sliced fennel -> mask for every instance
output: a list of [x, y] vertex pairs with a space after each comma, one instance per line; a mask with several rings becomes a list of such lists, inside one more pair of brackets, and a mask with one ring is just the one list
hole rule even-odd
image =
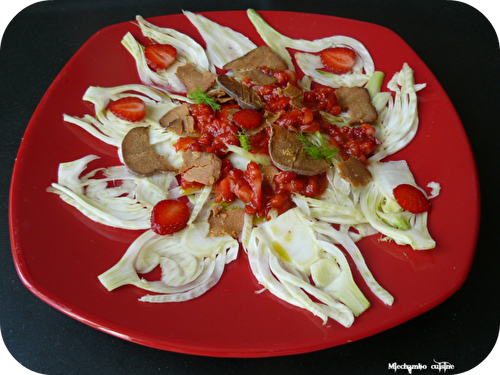
[[[342, 251], [330, 242], [318, 239], [319, 234], [316, 221], [297, 208], [294, 208], [254, 228], [251, 233], [247, 250], [252, 271], [259, 282], [272, 293], [294, 305], [303, 307], [324, 320], [331, 317], [347, 327], [352, 324], [353, 316], [358, 316], [371, 305], [354, 282], [349, 265]], [[306, 294], [314, 296], [323, 303], [313, 302]], [[362, 264], [362, 256], [358, 251], [356, 256], [361, 259], [358, 264]], [[314, 285], [309, 281], [309, 274], [316, 283]], [[368, 270], [366, 266], [360, 266], [364, 271]], [[342, 240], [347, 243], [347, 238]]]
[[419, 214], [403, 213], [403, 209], [398, 205], [391, 191], [399, 184], [407, 183], [416, 186], [415, 181], [405, 161], [392, 161], [384, 163], [379, 162], [373, 164], [369, 167], [372, 173], [373, 181], [364, 187], [360, 200], [361, 209], [370, 224], [381, 233], [401, 245], [409, 245], [416, 250], [420, 250], [431, 249], [435, 247], [435, 243], [428, 231], [427, 222], [428, 213], [426, 212]]
[[[189, 238], [193, 235], [192, 230], [195, 225], [191, 223], [189, 227], [171, 236], [160, 236], [149, 230], [140, 235], [130, 246], [119, 262], [98, 277], [101, 283], [110, 291], [124, 285], [130, 284], [148, 291], [163, 294], [143, 296], [140, 300], [151, 302], [171, 302], [184, 301], [198, 297], [216, 284], [222, 274], [225, 264], [237, 258], [238, 242], [229, 236], [211, 237], [210, 241], [205, 243], [204, 250], [199, 246], [193, 245]], [[148, 281], [143, 278], [139, 277], [138, 273], [147, 273], [153, 270], [158, 264], [162, 271], [161, 281]], [[200, 229], [205, 236], [208, 231], [208, 227], [206, 226]]]
[[191, 214], [187, 224], [189, 224], [193, 223], [202, 209], [210, 195], [212, 188], [211, 186], [205, 186], [199, 193], [195, 194], [195, 201], [192, 211], [191, 209]]
[[384, 110], [387, 105], [392, 98], [392, 94], [389, 92], [382, 92], [381, 90], [385, 74], [379, 71], [375, 71], [365, 86], [370, 96], [372, 104], [379, 113]]
[[[329, 255], [328, 259], [330, 259], [330, 272], [337, 273], [337, 277], [332, 280], [331, 282], [321, 289], [343, 303], [353, 312], [354, 316], [358, 316], [370, 307], [370, 303], [362, 293], [354, 282], [350, 267], [345, 256], [338, 247], [327, 241], [318, 241], [322, 248]], [[313, 280], [318, 277], [316, 272], [312, 275]]]
[[322, 200], [307, 197], [296, 194], [294, 197], [294, 202], [296, 199], [303, 200], [308, 205], [312, 217], [325, 222], [339, 224], [346, 224], [353, 225], [367, 222], [364, 216], [358, 208], [350, 206], [346, 206]]
[[344, 224], [350, 226], [367, 222], [357, 205], [359, 196], [360, 189], [353, 189], [351, 185], [340, 177], [333, 167], [325, 173], [328, 181], [328, 185], [324, 193], [318, 198], [312, 198], [306, 197], [296, 194], [294, 196], [294, 202], [303, 201], [308, 207], [311, 216], [319, 220], [334, 224]]
[[[105, 88], [92, 86], [87, 89], [82, 99], [88, 101], [94, 105], [95, 111], [95, 117], [86, 114], [83, 118], [76, 117], [65, 114], [63, 116], [64, 121], [74, 124], [82, 128], [98, 139], [108, 144], [118, 147], [127, 133], [132, 127], [147, 126], [161, 130], [163, 129], [159, 124], [159, 120], [164, 114], [178, 105], [177, 103], [173, 102], [169, 96], [159, 90], [140, 84], [129, 84], [120, 86]], [[110, 101], [116, 100], [129, 96], [134, 96], [138, 97], [144, 101], [146, 105], [146, 117], [141, 121], [133, 123], [120, 119], [113, 115], [107, 108]]]
[[186, 93], [186, 88], [185, 87], [175, 74], [178, 67], [185, 64], [185, 61], [178, 59], [166, 69], [156, 72], [150, 69], [147, 63], [144, 52], [145, 47], [137, 41], [129, 31], [123, 38], [122, 41], [123, 46], [128, 50], [135, 60], [138, 73], [142, 83], [146, 85], [156, 86], [165, 90], [168, 92], [181, 93]]
[[[177, 152], [174, 145], [180, 137], [172, 132], [166, 132], [162, 129], [154, 128], [150, 128], [149, 133], [149, 143], [154, 146], [156, 153], [165, 157], [165, 158], [170, 165], [178, 169], [180, 169], [183, 162], [182, 154]], [[121, 155], [121, 147], [119, 152]]]
[[[251, 40], [242, 34], [235, 31], [227, 27], [218, 24], [201, 15], [187, 11], [183, 11], [184, 14], [197, 29], [203, 38], [206, 44], [206, 52], [212, 66], [221, 68], [227, 63], [243, 55], [257, 47]], [[214, 68], [211, 69], [215, 72]]]
[[296, 52], [295, 54], [295, 58], [300, 69], [314, 81], [320, 84], [336, 88], [343, 86], [351, 87], [354, 86], [362, 86], [367, 83], [373, 73], [373, 70], [367, 70], [363, 71], [363, 66], [360, 64], [354, 66], [351, 73], [341, 74], [336, 74], [323, 70], [325, 67], [321, 60], [320, 56], [312, 54]]
[[375, 71], [372, 75], [367, 83], [366, 82], [365, 88], [368, 92], [370, 96], [371, 100], [372, 98], [372, 101], [376, 94], [380, 93], [383, 81], [385, 77], [384, 73], [379, 71]]
[[323, 242], [323, 248], [326, 250], [331, 249], [329, 252], [333, 254], [331, 247], [330, 242], [333, 241], [342, 245], [354, 261], [361, 275], [373, 293], [383, 302], [388, 305], [392, 305], [394, 300], [393, 296], [384, 289], [375, 279], [368, 267], [361, 253], [349, 235], [340, 231], [338, 231], [331, 226], [323, 222], [317, 222], [314, 227], [317, 233], [319, 233], [331, 241]]
[[270, 158], [268, 155], [260, 154], [254, 154], [248, 151], [241, 147], [229, 144], [226, 144], [227, 150], [233, 153], [228, 157], [232, 162], [234, 166], [242, 170], [246, 170], [246, 167], [249, 162], [253, 161], [261, 165], [270, 165]]
[[[377, 136], [382, 143], [376, 150], [375, 154], [369, 160], [376, 161], [381, 160], [387, 156], [391, 155], [405, 147], [414, 137], [418, 129], [419, 122], [416, 92], [425, 87], [425, 84], [415, 84], [414, 79], [413, 71], [406, 62], [404, 63], [401, 71], [396, 73], [389, 82], [387, 86], [391, 91], [395, 92], [395, 96], [394, 101], [388, 99], [388, 108], [382, 111], [380, 122], [380, 131], [377, 131]], [[383, 96], [384, 100], [389, 98]]]
[[[253, 9], [247, 9], [247, 15], [261, 37], [268, 46], [281, 56], [291, 70], [295, 69], [290, 55], [287, 48], [308, 52], [318, 52], [326, 48], [338, 46], [347, 46], [356, 51], [357, 57], [355, 65], [353, 68], [353, 73], [346, 75], [355, 76], [361, 75], [364, 68], [366, 75], [364, 84], [374, 71], [374, 64], [370, 54], [362, 43], [352, 38], [345, 36], [333, 36], [311, 41], [300, 39], [295, 39], [285, 36], [274, 29]], [[314, 78], [316, 74], [308, 68], [306, 63], [307, 72], [300, 66], [304, 73]], [[333, 75], [329, 77], [330, 82], [335, 82], [341, 77], [337, 75]], [[313, 68], [314, 71], [318, 68]]]
[[176, 48], [177, 52], [177, 59], [182, 63], [190, 63], [197, 67], [200, 70], [210, 70], [210, 65], [205, 51], [202, 46], [190, 37], [173, 29], [159, 27], [150, 23], [140, 16], [136, 16], [136, 19], [141, 30], [144, 36], [148, 37], [161, 44], [169, 44]]
[[307, 221], [302, 211], [295, 209], [291, 209], [277, 217], [266, 222], [256, 228], [257, 234], [260, 241], [264, 242], [269, 249], [273, 253], [284, 261], [289, 263], [304, 273], [309, 274], [309, 266], [320, 258], [320, 249], [314, 240], [314, 233], [312, 230], [312, 222]]
[[[258, 240], [255, 228], [250, 237], [247, 251], [249, 261], [253, 274], [261, 285], [279, 298], [293, 305], [306, 309], [322, 319], [325, 325], [329, 317], [350, 328], [354, 320], [354, 316], [351, 310], [320, 289], [314, 288], [301, 277], [297, 277], [297, 273], [287, 273], [281, 265], [283, 264], [270, 250], [264, 243]], [[314, 302], [307, 295], [302, 288], [307, 288], [311, 291], [316, 292], [314, 295], [324, 303]], [[274, 272], [280, 274], [280, 278], [276, 278]], [[271, 262], [273, 262], [274, 271], [271, 270]], [[279, 272], [282, 268], [284, 272]]]
[[[58, 175], [58, 183], [53, 183], [46, 191], [60, 195], [60, 198], [68, 204], [73, 206], [92, 220], [105, 225], [126, 229], [150, 229], [150, 212], [157, 202], [168, 197], [168, 187], [176, 177], [173, 173], [158, 177], [139, 177], [132, 174], [123, 166], [94, 170], [78, 179], [78, 177], [87, 167], [88, 163], [99, 158], [94, 155], [89, 155], [78, 160], [60, 165]], [[121, 180], [121, 184], [114, 186], [108, 186], [108, 182]], [[99, 170], [104, 174], [105, 178], [93, 178]]]

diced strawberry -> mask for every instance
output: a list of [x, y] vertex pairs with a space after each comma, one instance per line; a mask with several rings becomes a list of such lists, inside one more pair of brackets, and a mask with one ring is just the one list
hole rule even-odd
[[145, 57], [149, 67], [154, 71], [158, 71], [166, 69], [175, 61], [177, 54], [177, 50], [173, 46], [165, 44], [152, 44], [145, 47]]
[[244, 176], [245, 179], [249, 184], [252, 190], [251, 201], [254, 209], [258, 210], [262, 208], [262, 175], [259, 167], [257, 163], [252, 160], [247, 166]]
[[135, 97], [125, 97], [115, 101], [111, 101], [108, 105], [108, 109], [117, 117], [127, 121], [133, 122], [137, 122], [141, 120], [145, 117], [146, 113], [146, 108], [145, 103], [142, 99]]
[[322, 62], [326, 67], [330, 71], [336, 74], [344, 74], [349, 72], [355, 63], [356, 55], [355, 51], [349, 48], [343, 47], [335, 47], [333, 48], [329, 48], [321, 51], [320, 56]]
[[243, 109], [233, 114], [233, 120], [236, 124], [245, 129], [251, 129], [259, 126], [262, 122], [263, 117], [261, 113], [257, 111], [250, 109]]
[[402, 184], [393, 189], [393, 193], [396, 200], [399, 205], [404, 209], [412, 213], [422, 213], [428, 211], [430, 207], [430, 203], [424, 193], [416, 187], [412, 185], [408, 184]]
[[160, 235], [169, 235], [179, 231], [186, 227], [190, 216], [190, 211], [188, 206], [183, 202], [176, 200], [167, 200], [169, 199], [160, 201], [156, 204], [152, 211], [151, 218], [151, 229], [156, 233]]
[[252, 189], [249, 183], [245, 179], [241, 178], [236, 183], [233, 188], [234, 194], [240, 199], [247, 204], [251, 202], [253, 193]]
[[218, 114], [219, 119], [224, 120], [222, 121], [230, 122], [231, 118], [231, 117], [229, 114], [231, 110], [234, 110], [239, 109], [239, 105], [235, 103], [230, 103], [232, 104], [227, 104], [223, 105]]

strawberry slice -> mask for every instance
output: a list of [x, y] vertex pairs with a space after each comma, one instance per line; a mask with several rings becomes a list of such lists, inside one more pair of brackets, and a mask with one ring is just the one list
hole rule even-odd
[[145, 109], [146, 109], [145, 103], [142, 99], [135, 97], [125, 97], [115, 101], [111, 101], [108, 106], [108, 109], [117, 117], [127, 121], [133, 122], [137, 122], [141, 120], [145, 117], [146, 113]]
[[152, 211], [151, 218], [151, 229], [156, 233], [160, 235], [170, 235], [179, 231], [186, 227], [190, 216], [190, 211], [188, 206], [183, 202], [176, 200], [167, 200], [169, 199], [160, 201], [156, 204]]
[[239, 126], [245, 129], [251, 129], [259, 126], [262, 122], [263, 117], [261, 113], [257, 111], [250, 109], [242, 109], [237, 112], [233, 114], [233, 121]]
[[355, 51], [349, 48], [343, 47], [336, 47], [330, 48], [321, 51], [320, 56], [322, 62], [328, 70], [335, 74], [344, 74], [349, 72], [355, 63], [356, 55]]
[[430, 207], [430, 203], [424, 193], [416, 187], [412, 185], [406, 184], [399, 184], [393, 191], [394, 196], [398, 204], [404, 209], [412, 213], [420, 213], [428, 211]]
[[165, 44], [153, 44], [145, 47], [145, 52], [144, 50], [146, 60], [150, 69], [156, 72], [162, 70], [166, 69], [176, 60], [177, 50], [173, 46]]

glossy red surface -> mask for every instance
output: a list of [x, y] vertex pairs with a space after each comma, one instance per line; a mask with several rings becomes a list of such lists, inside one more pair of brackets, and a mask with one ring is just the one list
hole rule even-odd
[[[96, 277], [115, 264], [139, 233], [110, 228], [94, 223], [45, 190], [56, 178], [58, 164], [92, 154], [102, 156], [89, 167], [114, 165], [118, 163], [115, 149], [96, 140], [79, 128], [63, 122], [63, 113], [79, 116], [93, 112], [92, 106], [81, 99], [89, 85], [108, 86], [139, 82], [133, 59], [119, 42], [128, 30], [140, 40], [139, 29], [130, 22], [110, 26], [95, 34], [72, 58], [47, 91], [28, 126], [15, 164], [10, 199], [10, 221], [13, 256], [19, 275], [26, 286], [37, 296], [57, 309], [92, 327], [133, 342], [170, 351], [202, 355], [229, 357], [275, 356], [302, 353], [339, 345], [364, 338], [400, 324], [438, 305], [458, 290], [467, 277], [474, 255], [479, 223], [479, 189], [474, 160], [465, 132], [453, 106], [444, 90], [428, 68], [404, 41], [388, 29], [372, 24], [320, 15], [284, 12], [260, 12], [267, 21], [280, 32], [293, 38], [313, 39], [342, 34], [359, 39], [372, 54], [377, 69], [386, 73], [385, 83], [406, 62], [415, 70], [416, 83], [427, 83], [427, 87], [419, 92], [420, 128], [414, 141], [390, 160], [407, 159], [419, 185], [425, 186], [432, 181], [440, 182], [442, 188], [440, 196], [433, 200], [429, 220], [429, 230], [438, 244], [433, 251], [417, 251], [385, 242], [379, 242], [377, 237], [366, 238], [358, 244], [375, 277], [395, 298], [395, 304], [389, 308], [374, 298], [355, 270], [353, 275], [372, 305], [348, 330], [330, 319], [326, 325], [308, 312], [284, 303], [267, 292], [255, 294], [260, 288], [251, 273], [245, 253], [241, 252], [237, 260], [228, 265], [220, 282], [203, 296], [188, 302], [165, 304], [148, 304], [137, 301], [145, 292], [133, 287], [124, 287], [108, 293]], [[245, 12], [204, 12], [209, 19], [244, 33], [257, 44], [262, 43]], [[149, 19], [156, 25], [175, 28], [204, 43], [197, 32], [183, 15], [170, 15]]]

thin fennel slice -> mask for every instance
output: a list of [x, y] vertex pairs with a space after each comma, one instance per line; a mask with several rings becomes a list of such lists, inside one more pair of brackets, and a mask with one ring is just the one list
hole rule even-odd
[[350, 267], [344, 254], [333, 244], [327, 241], [318, 241], [318, 243], [327, 254], [331, 255], [333, 260], [332, 266], [338, 269], [338, 274], [331, 283], [320, 289], [329, 294], [346, 305], [353, 313], [357, 317], [370, 307], [370, 303], [357, 286], [354, 281]]
[[[351, 257], [360, 273], [372, 292], [383, 302], [388, 305], [392, 305], [394, 301], [394, 297], [383, 288], [375, 279], [368, 267], [360, 251], [350, 236], [335, 229], [326, 223], [322, 222], [317, 222], [315, 225], [315, 230], [324, 236], [342, 245], [347, 252]], [[323, 244], [324, 247], [329, 245]]]
[[211, 259], [210, 262], [214, 265], [213, 271], [203, 283], [200, 283], [188, 291], [173, 293], [154, 295], [146, 295], [138, 299], [143, 302], [157, 303], [176, 302], [180, 302], [196, 298], [202, 295], [218, 283], [223, 273], [225, 261], [226, 253], [218, 254], [215, 260]]
[[142, 16], [136, 16], [136, 19], [141, 30], [144, 36], [148, 37], [161, 44], [169, 44], [176, 48], [177, 52], [177, 59], [182, 62], [192, 64], [200, 70], [210, 70], [210, 66], [208, 58], [205, 51], [202, 46], [193, 39], [187, 35], [170, 28], [159, 27], [147, 21]]
[[373, 72], [369, 70], [367, 72], [363, 72], [363, 66], [360, 64], [354, 66], [351, 73], [340, 74], [336, 74], [323, 70], [325, 66], [322, 62], [320, 56], [307, 53], [302, 53], [298, 52], [294, 54], [298, 65], [302, 71], [314, 81], [323, 85], [336, 88], [343, 86], [351, 87], [354, 86], [363, 86], [368, 82]]
[[[78, 177], [92, 160], [98, 159], [93, 154], [72, 162], [59, 164], [58, 183], [53, 183], [46, 191], [57, 194], [62, 200], [76, 208], [86, 216], [96, 222], [117, 228], [137, 230], [150, 228], [150, 213], [157, 201], [168, 198], [168, 185], [175, 179], [173, 174], [160, 179], [140, 177], [123, 170], [119, 167], [100, 168], [92, 171], [78, 179]], [[92, 178], [98, 171], [104, 174], [104, 178]], [[121, 184], [113, 184], [119, 180]], [[110, 181], [113, 185], [107, 186]]]
[[270, 263], [270, 259], [273, 255], [265, 245], [265, 244], [258, 239], [255, 227], [251, 234], [247, 251], [250, 265], [252, 272], [258, 281], [264, 288], [284, 301], [291, 304], [305, 309], [322, 319], [325, 325], [329, 317], [334, 319], [346, 327], [350, 327], [354, 321], [354, 315], [346, 306], [332, 299], [332, 303], [327, 305], [312, 301], [300, 288], [289, 288], [290, 284], [284, 284], [272, 274]]
[[312, 217], [325, 222], [339, 224], [348, 224], [353, 225], [367, 222], [360, 210], [355, 207], [349, 206], [345, 206], [338, 204], [318, 199], [302, 196], [295, 193], [294, 198], [295, 199], [303, 200], [308, 205]]
[[[353, 317], [359, 315], [371, 305], [354, 282], [348, 262], [342, 252], [332, 244], [318, 239], [318, 235], [315, 229], [315, 220], [304, 213], [298, 208], [294, 208], [257, 226], [253, 229], [248, 242], [248, 255], [252, 271], [259, 282], [272, 293], [294, 305], [303, 307], [325, 320], [330, 317], [347, 326], [351, 326]], [[336, 270], [330, 270], [338, 276], [327, 285], [313, 285], [308, 277], [317, 269], [316, 263], [330, 257], [335, 259]], [[312, 301], [307, 295], [312, 295], [322, 303]]]
[[[148, 281], [138, 275], [138, 266], [144, 266], [139, 261], [141, 252], [152, 253], [156, 261], [149, 268], [155, 268], [167, 254], [154, 254], [175, 244], [175, 237], [169, 236], [160, 236], [150, 230], [143, 233], [132, 243], [119, 261], [112, 267], [97, 277], [105, 288], [111, 291], [125, 285], [133, 285], [142, 289], [157, 293], [180, 293], [188, 291], [207, 281], [214, 270], [214, 264], [212, 260], [202, 260], [200, 265], [196, 264], [189, 266], [197, 269], [201, 266], [201, 271], [197, 270], [196, 275], [191, 281], [187, 282], [183, 285], [168, 285], [165, 281], [168, 279], [164, 277], [159, 281]], [[199, 262], [199, 260], [193, 257], [193, 262]]]
[[[248, 37], [227, 27], [218, 24], [201, 15], [187, 11], [183, 11], [184, 14], [200, 33], [206, 44], [206, 52], [211, 64], [216, 67], [221, 69], [227, 63], [243, 55], [257, 47]], [[214, 68], [210, 69], [215, 72]]]
[[372, 171], [373, 181], [364, 187], [360, 199], [360, 204], [362, 212], [370, 224], [381, 233], [398, 244], [403, 245], [409, 245], [415, 250], [425, 250], [435, 248], [435, 242], [432, 238], [428, 230], [427, 224], [428, 212], [418, 214], [414, 214], [406, 212], [399, 206], [395, 200], [392, 192], [395, 187], [400, 184], [410, 184], [416, 186], [414, 178], [405, 161], [392, 161], [383, 163], [381, 162], [374, 163], [368, 168]]
[[370, 77], [374, 70], [374, 64], [371, 56], [364, 45], [355, 39], [345, 36], [333, 36], [311, 41], [302, 39], [295, 39], [285, 36], [274, 29], [253, 9], [248, 9], [246, 13], [259, 34], [268, 46], [281, 56], [287, 64], [290, 70], [294, 70], [294, 66], [290, 55], [287, 48], [308, 52], [318, 52], [327, 48], [339, 46], [347, 46], [356, 51], [357, 57], [353, 71], [357, 74], [364, 68], [366, 74]]
[[[199, 222], [201, 233], [193, 233], [193, 229], [197, 230], [195, 223], [186, 228], [169, 236], [160, 236], [149, 230], [140, 235], [130, 246], [118, 263], [98, 277], [101, 283], [110, 291], [127, 284], [155, 293], [164, 293], [160, 295], [145, 295], [139, 300], [150, 302], [172, 302], [183, 301], [198, 297], [216, 284], [222, 274], [225, 264], [236, 259], [239, 243], [229, 236], [207, 237], [203, 248], [192, 239], [193, 235], [204, 238], [208, 232], [208, 227]], [[161, 279], [156, 281], [148, 281], [143, 278], [139, 277], [138, 273], [148, 273], [159, 265], [162, 271]]]
[[[179, 105], [172, 101], [171, 97], [160, 91], [144, 85], [138, 84], [130, 84], [119, 86], [106, 88], [102, 87], [90, 86], [84, 94], [83, 100], [88, 101], [94, 105], [95, 111], [95, 117], [86, 114], [83, 118], [76, 117], [65, 114], [63, 116], [64, 121], [74, 124], [82, 128], [98, 139], [108, 144], [118, 147], [127, 133], [132, 127], [145, 126], [149, 126], [154, 129], [164, 130], [159, 124], [159, 119], [167, 112]], [[132, 123], [118, 118], [106, 109], [110, 101], [116, 100], [129, 96], [138, 97], [144, 101], [146, 105], [146, 117], [141, 121]]]
[[417, 103], [417, 91], [425, 87], [425, 84], [415, 84], [413, 71], [406, 62], [404, 63], [401, 71], [394, 74], [387, 86], [391, 91], [395, 92], [394, 100], [389, 100], [388, 104], [388, 108], [383, 110], [380, 122], [380, 128], [376, 134], [382, 144], [376, 148], [374, 155], [370, 159], [372, 162], [381, 160], [386, 157], [393, 154], [402, 149], [412, 141], [418, 129], [419, 121]]
[[[263, 154], [254, 154], [246, 150], [241, 147], [229, 144], [226, 143], [227, 150], [231, 152], [238, 155], [244, 159], [244, 162], [237, 162], [232, 165], [239, 164], [241, 169], [245, 170], [246, 166], [251, 160], [261, 165], [270, 165], [270, 156]], [[232, 155], [228, 156], [231, 160]], [[244, 164], [245, 168], [242, 168]]]
[[156, 72], [150, 69], [147, 63], [144, 52], [145, 47], [136, 40], [129, 31], [122, 39], [122, 44], [134, 58], [136, 62], [137, 71], [142, 83], [146, 85], [155, 86], [163, 89], [170, 93], [170, 92], [177, 93], [186, 93], [186, 88], [185, 87], [175, 74], [178, 67], [186, 63], [182, 60], [178, 59], [166, 69]]
[[188, 225], [192, 223], [197, 217], [210, 195], [212, 188], [211, 186], [205, 186], [201, 191], [196, 194], [195, 195], [195, 203], [193, 208], [191, 211], [191, 215], [188, 222]]

